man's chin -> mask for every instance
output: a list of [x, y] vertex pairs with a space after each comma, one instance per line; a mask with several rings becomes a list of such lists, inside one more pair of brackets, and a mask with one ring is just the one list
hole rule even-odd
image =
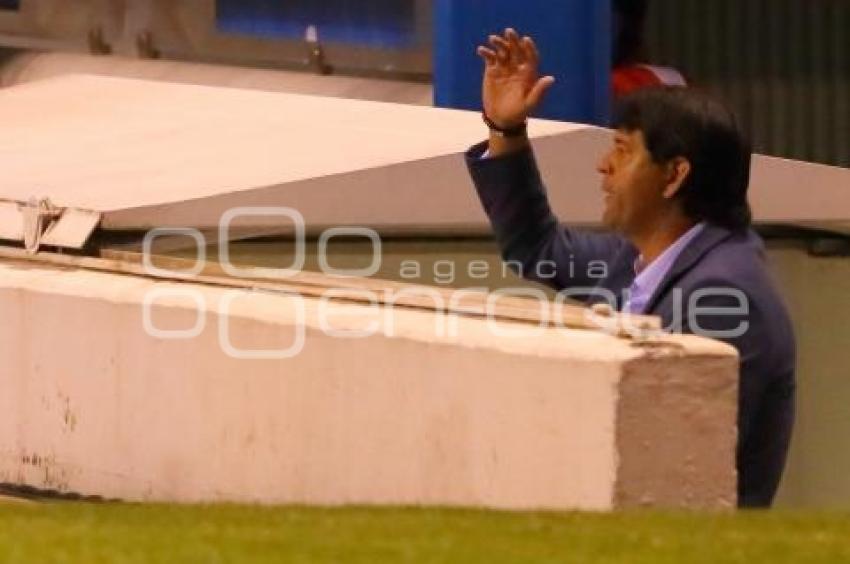
[[603, 214], [601, 219], [601, 223], [604, 228], [611, 230], [618, 230], [618, 223], [615, 216], [606, 210]]
[[618, 217], [614, 216], [603, 215], [601, 222], [604, 230], [615, 232], [624, 237], [628, 237], [628, 231], [626, 226]]

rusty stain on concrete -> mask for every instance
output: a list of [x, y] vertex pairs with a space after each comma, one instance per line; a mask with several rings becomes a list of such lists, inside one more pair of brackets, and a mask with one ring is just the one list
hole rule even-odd
[[58, 463], [55, 455], [44, 456], [37, 453], [22, 454], [20, 458], [22, 466], [19, 470], [16, 482], [21, 485], [28, 482], [27, 476], [31, 475], [27, 467], [38, 469], [40, 476], [40, 484], [46, 489], [62, 493], [68, 490], [68, 474], [66, 469], [62, 465]]
[[71, 407], [70, 397], [62, 392], [61, 391], [56, 394], [63, 405], [63, 412], [62, 416], [65, 427], [64, 430], [72, 432], [76, 429], [77, 423], [77, 416]]

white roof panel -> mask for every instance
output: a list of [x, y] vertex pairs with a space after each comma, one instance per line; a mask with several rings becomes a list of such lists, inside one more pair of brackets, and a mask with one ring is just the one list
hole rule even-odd
[[[237, 206], [288, 206], [300, 210], [309, 225], [367, 225], [378, 228], [468, 228], [487, 230], [486, 221], [471, 187], [460, 154], [486, 132], [477, 113], [385, 103], [84, 75], [72, 75], [0, 89], [0, 115], [5, 131], [0, 140], [0, 199], [19, 201], [47, 198], [56, 206], [103, 212], [102, 227], [123, 229], [168, 226], [215, 227], [222, 212]], [[758, 221], [829, 221], [850, 219], [850, 170], [759, 156], [754, 164], [752, 198]], [[566, 222], [595, 223], [600, 215], [601, 199], [595, 162], [610, 140], [606, 129], [535, 119], [531, 129], [555, 209]], [[279, 217], [242, 219], [252, 226], [271, 226], [281, 222]]]

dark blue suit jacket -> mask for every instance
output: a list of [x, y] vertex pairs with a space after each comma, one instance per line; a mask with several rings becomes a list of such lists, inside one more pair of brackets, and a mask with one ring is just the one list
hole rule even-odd
[[[736, 347], [741, 357], [739, 400], [737, 464], [739, 506], [762, 507], [771, 505], [783, 470], [794, 418], [795, 373], [795, 340], [787, 311], [765, 268], [763, 241], [751, 230], [733, 232], [709, 223], [680, 255], [648, 303], [645, 313], [661, 317], [665, 327], [690, 333], [695, 326], [710, 331], [729, 331], [747, 323], [747, 330], [737, 337], [720, 338]], [[635, 278], [634, 263], [639, 251], [624, 238], [614, 233], [583, 231], [562, 226], [552, 214], [531, 149], [499, 158], [480, 159], [487, 144], [480, 144], [467, 152], [467, 163], [480, 198], [489, 217], [505, 260], [522, 264], [522, 275], [558, 289], [597, 288], [581, 297], [588, 303], [600, 300], [598, 291], [605, 290], [620, 298]], [[738, 298], [713, 294], [694, 301], [697, 308], [735, 308], [741, 306], [740, 296], [745, 296], [747, 311], [732, 315], [697, 315], [695, 325], [688, 322], [689, 301], [707, 288], [725, 288], [740, 292]], [[536, 265], [542, 261], [557, 265], [551, 278], [551, 266], [541, 270], [546, 278], [535, 278]], [[594, 278], [593, 262], [605, 265], [603, 278]], [[685, 315], [676, 315], [677, 299]]]

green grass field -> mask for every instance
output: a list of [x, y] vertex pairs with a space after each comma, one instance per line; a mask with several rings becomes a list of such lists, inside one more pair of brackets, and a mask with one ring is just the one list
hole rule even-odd
[[850, 515], [774, 512], [719, 514], [632, 512], [609, 514], [487, 512], [466, 510], [346, 508], [342, 509], [270, 508], [244, 506], [186, 506], [56, 502], [24, 504], [0, 502], [0, 562], [162, 563], [225, 562], [381, 563], [386, 562], [434, 563], [449, 562], [476, 563], [514, 562], [519, 563], [707, 563], [732, 562], [765, 564], [850, 562]]

